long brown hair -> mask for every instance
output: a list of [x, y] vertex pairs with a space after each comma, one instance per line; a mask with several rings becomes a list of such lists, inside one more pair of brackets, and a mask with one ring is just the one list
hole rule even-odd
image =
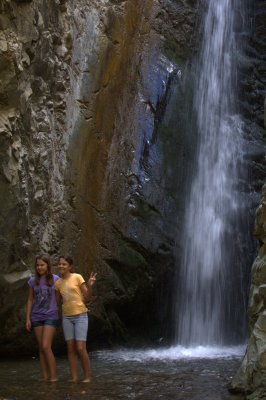
[[53, 275], [51, 271], [51, 265], [50, 256], [47, 254], [42, 254], [35, 257], [35, 284], [38, 285], [39, 285], [41, 277], [37, 270], [37, 261], [40, 260], [41, 260], [47, 264], [47, 272], [45, 276], [47, 284], [50, 286], [51, 286], [54, 284]]

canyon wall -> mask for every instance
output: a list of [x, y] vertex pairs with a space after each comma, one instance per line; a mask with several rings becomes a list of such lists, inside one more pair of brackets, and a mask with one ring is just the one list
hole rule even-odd
[[[265, 114], [266, 67], [265, 63], [266, 45], [266, 5], [265, 1], [256, 0], [251, 2], [251, 37], [247, 41], [245, 51], [246, 56], [242, 63], [242, 76], [241, 80], [242, 94], [242, 106], [243, 114], [246, 118], [247, 132], [247, 137], [250, 142], [248, 157], [250, 177], [249, 183], [252, 187], [251, 196], [251, 215], [253, 219], [253, 208], [260, 202], [259, 206], [256, 211], [254, 234], [258, 248], [258, 253], [252, 266], [248, 309], [249, 337], [246, 353], [240, 368], [230, 386], [230, 390], [235, 391], [246, 392], [249, 400], [266, 399], [266, 393], [266, 278], [266, 188], [265, 184], [266, 168], [265, 156], [266, 152], [265, 143], [265, 131], [266, 127]], [[262, 186], [262, 197], [258, 200], [258, 193], [261, 193]]]
[[[29, 352], [35, 342], [33, 336], [25, 333], [25, 306], [27, 295], [27, 280], [33, 272], [35, 254], [47, 251], [52, 257], [55, 273], [58, 254], [68, 251], [74, 255], [76, 270], [86, 278], [91, 271], [98, 271], [98, 278], [90, 306], [91, 324], [89, 337], [91, 342], [106, 345], [127, 340], [134, 334], [154, 340], [163, 334], [158, 328], [162, 323], [158, 305], [162, 303], [167, 311], [170, 299], [168, 283], [172, 281], [175, 240], [179, 228], [178, 215], [187, 145], [181, 128], [179, 136], [170, 128], [178, 125], [175, 102], [179, 94], [185, 62], [195, 45], [196, 2], [187, 0], [81, 0], [73, 2], [62, 0], [0, 0], [0, 71], [1, 75], [0, 96], [1, 109], [0, 114], [1, 147], [0, 160], [0, 247], [1, 251], [0, 286], [1, 354], [20, 354]], [[56, 346], [59, 350], [62, 339], [59, 334]]]

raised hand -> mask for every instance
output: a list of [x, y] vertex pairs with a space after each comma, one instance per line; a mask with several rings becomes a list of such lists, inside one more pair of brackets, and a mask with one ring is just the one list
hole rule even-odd
[[92, 272], [90, 275], [89, 279], [88, 280], [88, 284], [89, 286], [93, 286], [95, 284], [97, 273]]

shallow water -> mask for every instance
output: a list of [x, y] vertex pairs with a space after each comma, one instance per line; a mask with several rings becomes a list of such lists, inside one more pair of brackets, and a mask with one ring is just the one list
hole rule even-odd
[[239, 366], [243, 353], [243, 348], [239, 347], [222, 349], [197, 347], [193, 349], [186, 349], [178, 346], [167, 349], [153, 350], [123, 350], [94, 352], [90, 354], [92, 369], [92, 379], [90, 384], [77, 383], [73, 384], [68, 382], [69, 374], [67, 359], [63, 357], [57, 357], [58, 373], [59, 381], [55, 383], [46, 383], [40, 381], [39, 363], [37, 359], [4, 360], [0, 361], [0, 400], [38, 400], [81, 400], [93, 400], [141, 399], [146, 400], [164, 399], [187, 400], [240, 400], [245, 397], [231, 395], [227, 389], [227, 385]]

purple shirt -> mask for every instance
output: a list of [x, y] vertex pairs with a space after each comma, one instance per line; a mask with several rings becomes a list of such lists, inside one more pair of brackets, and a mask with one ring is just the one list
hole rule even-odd
[[[31, 277], [28, 282], [28, 285], [32, 288], [34, 292], [34, 296], [31, 314], [31, 318], [32, 322], [41, 321], [49, 319], [59, 319], [58, 313], [58, 309], [56, 301], [55, 294], [54, 284], [50, 287], [47, 283], [45, 277], [41, 277], [39, 285], [35, 285], [35, 277]], [[53, 279], [55, 283], [59, 278], [58, 276], [53, 274]]]

